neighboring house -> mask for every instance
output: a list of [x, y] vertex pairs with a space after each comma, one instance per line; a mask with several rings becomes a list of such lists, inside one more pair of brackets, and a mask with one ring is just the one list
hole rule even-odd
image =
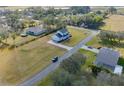
[[109, 48], [101, 48], [98, 54], [95, 62], [94, 63], [95, 65], [100, 66], [101, 66], [110, 70], [115, 73], [120, 75], [122, 73], [123, 67], [118, 65], [117, 65], [120, 55], [118, 51], [115, 51]]
[[68, 33], [67, 29], [63, 28], [64, 29], [59, 30], [52, 36], [52, 40], [55, 42], [59, 42], [70, 38], [71, 36], [69, 32]]
[[41, 35], [41, 34], [45, 33], [46, 30], [42, 28], [38, 27], [30, 27], [26, 32], [27, 34], [35, 36]]

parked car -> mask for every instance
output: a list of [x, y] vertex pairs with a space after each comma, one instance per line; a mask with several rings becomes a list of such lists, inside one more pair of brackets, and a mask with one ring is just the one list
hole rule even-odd
[[21, 33], [20, 36], [22, 37], [24, 37], [29, 36], [25, 33]]
[[52, 61], [54, 63], [58, 61], [58, 56], [57, 56], [53, 58]]
[[93, 47], [89, 46], [88, 47], [89, 49], [93, 49]]
[[96, 49], [101, 49], [103, 47], [99, 47]]

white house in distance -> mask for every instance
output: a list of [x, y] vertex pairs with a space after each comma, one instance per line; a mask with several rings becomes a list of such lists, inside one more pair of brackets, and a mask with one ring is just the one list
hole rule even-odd
[[101, 66], [110, 70], [114, 73], [120, 75], [121, 75], [123, 68], [123, 67], [117, 64], [120, 56], [119, 52], [111, 49], [112, 48], [101, 48], [98, 54], [95, 62], [94, 63], [95, 65], [100, 66]]

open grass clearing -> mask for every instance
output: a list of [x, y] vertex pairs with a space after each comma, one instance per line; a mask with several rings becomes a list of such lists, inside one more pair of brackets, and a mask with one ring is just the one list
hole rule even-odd
[[28, 41], [32, 41], [31, 40], [36, 38], [37, 37], [33, 36], [28, 35], [27, 37], [16, 36], [16, 39], [14, 41], [13, 38], [11, 36], [7, 39], [7, 43], [5, 39], [4, 42], [10, 45], [13, 45], [15, 41], [15, 45], [18, 45]]
[[102, 30], [106, 30], [118, 32], [119, 31], [124, 31], [124, 16], [120, 15], [111, 15], [110, 17], [104, 20], [105, 25], [101, 27]]
[[14, 50], [15, 49], [11, 50], [6, 49], [1, 51], [0, 54], [0, 77], [1, 75], [0, 85], [14, 85], [32, 76], [40, 71], [46, 67], [50, 64], [51, 64], [51, 59], [55, 56], [59, 56], [63, 54], [66, 50], [53, 46], [46, 42], [50, 40], [49, 36], [46, 36], [44, 37], [29, 43]]
[[1, 11], [3, 9], [9, 9], [14, 11], [18, 9], [22, 9], [22, 10], [30, 7], [28, 6], [2, 6], [4, 7], [0, 7]]

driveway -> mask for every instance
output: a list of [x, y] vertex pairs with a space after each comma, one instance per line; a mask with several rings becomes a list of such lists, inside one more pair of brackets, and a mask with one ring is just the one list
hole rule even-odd
[[[61, 48], [68, 50], [70, 50], [74, 47], [70, 47], [59, 43], [56, 43], [51, 40], [47, 42], [50, 44]], [[87, 47], [89, 46], [83, 45], [81, 48], [85, 50], [88, 50], [95, 53], [99, 53], [99, 49], [93, 48], [92, 49], [90, 48]]]
[[[95, 36], [99, 33], [95, 33], [93, 32], [92, 34], [80, 42], [72, 48], [70, 49], [69, 47], [65, 47], [69, 49], [68, 50], [64, 55], [59, 58], [58, 62], [54, 63], [53, 63], [40, 72], [29, 79], [20, 84], [20, 86], [30, 86], [35, 84], [39, 81], [40, 81], [45, 78], [48, 74], [52, 72], [58, 68], [61, 62], [63, 62], [64, 59], [66, 59], [76, 52], [81, 48], [82, 48], [82, 46], [86, 44], [88, 42]], [[66, 46], [60, 45], [63, 47], [64, 47]]]

